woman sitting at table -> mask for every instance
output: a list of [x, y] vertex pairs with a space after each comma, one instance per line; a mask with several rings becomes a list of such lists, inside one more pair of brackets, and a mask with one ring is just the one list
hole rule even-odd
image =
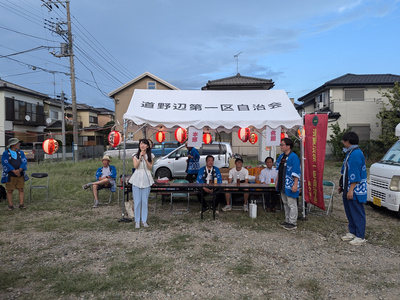
[[[222, 177], [219, 168], [214, 166], [214, 158], [211, 154], [206, 157], [206, 166], [200, 168], [198, 174], [196, 182], [199, 183], [214, 183], [216, 178], [217, 183], [222, 183]], [[202, 196], [209, 195], [213, 195], [215, 189], [210, 189], [206, 187], [203, 187], [203, 193], [199, 192], [197, 193], [197, 197], [199, 201], [202, 205], [202, 213], [206, 212], [209, 208], [206, 203]], [[219, 193], [216, 196], [216, 201], [215, 205], [224, 200], [223, 199], [223, 195]]]

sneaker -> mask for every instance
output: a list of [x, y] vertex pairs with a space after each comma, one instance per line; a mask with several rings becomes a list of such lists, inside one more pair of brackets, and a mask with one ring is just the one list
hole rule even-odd
[[284, 226], [283, 227], [284, 229], [289, 230], [293, 230], [297, 229], [297, 226], [293, 224], [289, 223]]
[[140, 224], [141, 223], [137, 222], [135, 224], [135, 229], [139, 229], [140, 228]]
[[226, 212], [227, 211], [231, 211], [232, 209], [233, 208], [229, 205], [225, 205], [222, 209], [222, 211]]
[[142, 222], [142, 226], [146, 228], [150, 226], [146, 223], [148, 222]]
[[355, 237], [354, 239], [349, 242], [352, 246], [353, 245], [357, 246], [362, 245], [366, 243], [366, 240], [358, 237]]
[[99, 204], [99, 201], [95, 201], [93, 207], [94, 208], [98, 208]]
[[22, 205], [19, 205], [19, 209], [26, 209], [26, 206], [24, 204], [20, 204]]
[[244, 205], [243, 208], [244, 212], [248, 212], [248, 205]]
[[345, 241], [350, 241], [354, 239], [355, 238], [357, 237], [355, 235], [351, 233], [348, 233], [340, 238], [342, 239], [340, 240]]
[[91, 186], [89, 184], [85, 184], [81, 187], [86, 190], [87, 189]]
[[289, 224], [291, 224], [285, 221], [279, 224], [279, 225], [283, 227]]
[[14, 210], [14, 206], [13, 205], [9, 205], [8, 208], [9, 212], [10, 211]]

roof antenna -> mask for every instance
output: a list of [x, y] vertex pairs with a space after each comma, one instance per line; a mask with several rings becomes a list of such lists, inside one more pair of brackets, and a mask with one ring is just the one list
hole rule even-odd
[[238, 69], [238, 59], [239, 55], [243, 52], [242, 51], [237, 54], [233, 56], [235, 57], [233, 58], [236, 58], [237, 66], [237, 74], [239, 74]]

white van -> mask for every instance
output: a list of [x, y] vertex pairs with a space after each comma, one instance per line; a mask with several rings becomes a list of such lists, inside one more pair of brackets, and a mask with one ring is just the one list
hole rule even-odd
[[[167, 155], [155, 161], [153, 165], [153, 172], [156, 178], [160, 178], [167, 177], [170, 179], [174, 177], [184, 177], [188, 174], [184, 171], [186, 171], [187, 161], [187, 149], [185, 145], [182, 145]], [[229, 167], [229, 160], [233, 155], [231, 146], [229, 143], [221, 142], [214, 142], [211, 144], [204, 144], [199, 148], [198, 148], [200, 156], [200, 167], [205, 166], [205, 158], [209, 155], [214, 155], [214, 166], [219, 167], [217, 168]]]
[[[390, 210], [397, 212], [400, 218], [400, 143], [400, 139], [392, 146], [379, 162], [372, 164], [370, 168], [370, 181], [368, 185], [368, 194], [367, 201], [374, 207], [385, 207]], [[400, 137], [400, 122], [396, 127], [396, 136]]]

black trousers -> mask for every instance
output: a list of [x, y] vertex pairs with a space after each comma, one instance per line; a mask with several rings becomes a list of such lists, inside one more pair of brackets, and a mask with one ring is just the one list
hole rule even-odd
[[[203, 193], [199, 192], [197, 194], [198, 201], [203, 205], [202, 207], [204, 209], [206, 209], [208, 207], [207, 202], [207, 200], [212, 202], [213, 200], [213, 194], [211, 194], [204, 192], [203, 194], [204, 198], [205, 196], [204, 203], [202, 204], [202, 194]], [[215, 202], [215, 206], [218, 206], [219, 203], [224, 203], [225, 201], [225, 197], [223, 193], [217, 193], [216, 196]]]
[[266, 203], [266, 207], [269, 208], [275, 208], [279, 199], [279, 194], [274, 192], [270, 192], [272, 193], [268, 193], [264, 194], [265, 199]]
[[189, 183], [194, 183], [196, 181], [197, 175], [198, 174], [187, 174], [185, 178], [188, 182], [189, 180]]

